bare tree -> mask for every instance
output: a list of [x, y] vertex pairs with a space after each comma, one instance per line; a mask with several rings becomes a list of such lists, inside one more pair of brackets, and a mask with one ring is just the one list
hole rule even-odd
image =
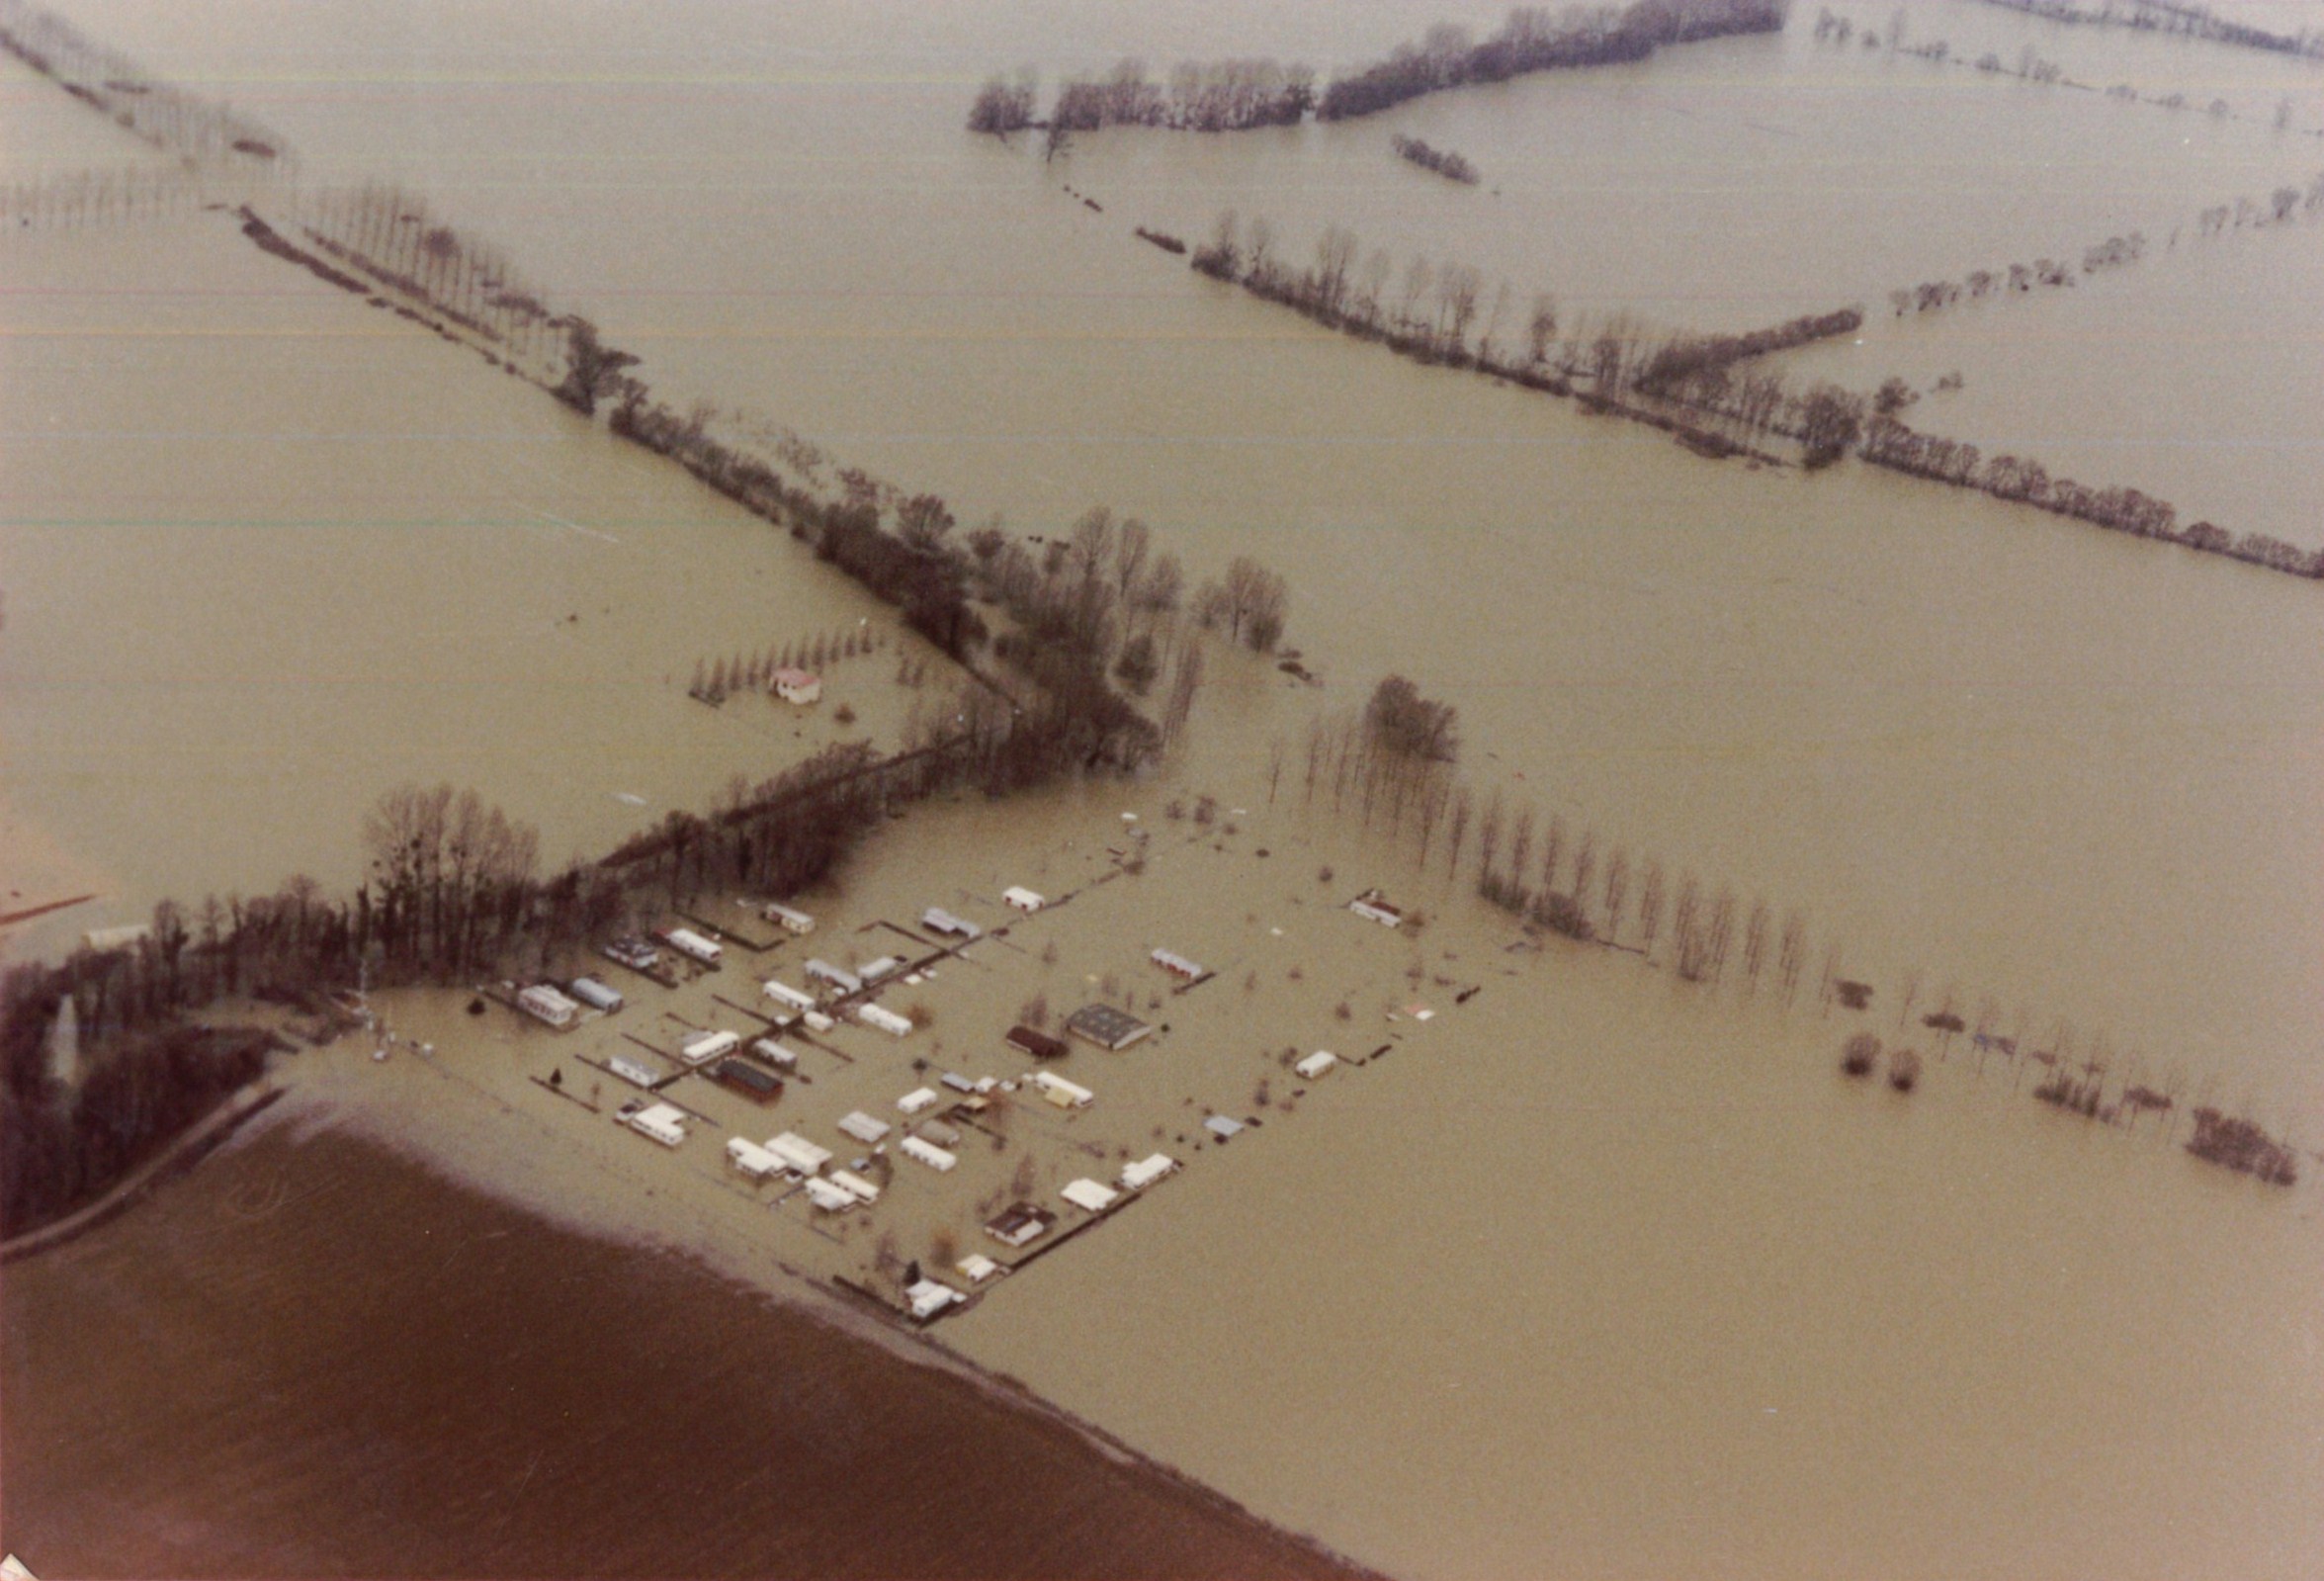
[[1629, 873], [1629, 859], [1625, 848], [1616, 845], [1609, 857], [1604, 881], [1604, 903], [1606, 938], [1617, 943], [1628, 893]]
[[1744, 966], [1748, 984], [1754, 993], [1765, 962], [1771, 919], [1768, 906], [1764, 899], [1755, 899], [1746, 927], [1744, 946]]
[[1658, 857], [1648, 856], [1644, 865], [1639, 910], [1642, 952], [1650, 958], [1660, 930], [1664, 898], [1664, 872]]

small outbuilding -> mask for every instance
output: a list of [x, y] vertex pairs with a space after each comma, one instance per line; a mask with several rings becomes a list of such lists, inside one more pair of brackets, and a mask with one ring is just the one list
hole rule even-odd
[[1064, 1199], [1092, 1213], [1101, 1212], [1118, 1200], [1120, 1193], [1096, 1181], [1081, 1177], [1070, 1183], [1059, 1193]]
[[1092, 1004], [1075, 1011], [1066, 1024], [1069, 1031], [1110, 1051], [1122, 1051], [1152, 1033], [1153, 1027], [1132, 1014], [1108, 1005]]
[[983, 931], [981, 927], [940, 908], [930, 907], [923, 912], [921, 920], [923, 926], [939, 934], [968, 940], [980, 937]]
[[672, 1105], [659, 1102], [631, 1116], [628, 1122], [632, 1128], [667, 1147], [676, 1148], [685, 1141], [684, 1112]]
[[917, 1321], [927, 1322], [960, 1299], [958, 1292], [934, 1280], [923, 1279], [905, 1289], [904, 1293], [910, 1315]]
[[1304, 1079], [1315, 1080], [1324, 1076], [1338, 1063], [1337, 1055], [1328, 1051], [1317, 1051], [1295, 1063], [1294, 1072]]
[[1129, 1190], [1142, 1189], [1178, 1169], [1176, 1162], [1165, 1155], [1157, 1153], [1145, 1159], [1125, 1165], [1119, 1175], [1120, 1186]]
[[1002, 897], [1004, 904], [1017, 911], [1029, 914], [1040, 911], [1046, 904], [1045, 898], [1039, 894], [1021, 886], [1014, 886], [1005, 890]]
[[775, 670], [771, 679], [772, 691], [783, 701], [801, 705], [812, 705], [819, 701], [823, 684], [818, 675], [796, 667], [785, 667]]
[[1053, 1060], [1062, 1058], [1070, 1053], [1070, 1045], [1063, 1040], [1019, 1023], [1010, 1027], [1004, 1038], [1005, 1044], [1036, 1060]]
[[1000, 1266], [981, 1254], [973, 1254], [960, 1260], [955, 1266], [956, 1271], [973, 1283], [980, 1283], [1000, 1272]]
[[1242, 1122], [1225, 1115], [1215, 1114], [1204, 1119], [1204, 1127], [1221, 1141], [1229, 1140], [1241, 1133], [1245, 1126]]
[[581, 976], [570, 981], [567, 991], [573, 999], [601, 1012], [612, 1013], [623, 1009], [626, 1001], [623, 995], [595, 977]]
[[985, 1226], [987, 1233], [1010, 1248], [1021, 1248], [1048, 1231], [1055, 1224], [1055, 1215], [1044, 1208], [1021, 1202], [1012, 1206]]

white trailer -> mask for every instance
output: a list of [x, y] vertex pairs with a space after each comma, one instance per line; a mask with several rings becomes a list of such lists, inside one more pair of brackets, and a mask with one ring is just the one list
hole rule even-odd
[[762, 1147], [741, 1137], [733, 1137], [727, 1143], [727, 1152], [731, 1163], [743, 1174], [757, 1180], [764, 1180], [783, 1173], [785, 1167], [782, 1161]]
[[768, 980], [762, 984], [762, 991], [766, 997], [794, 1010], [803, 1012], [816, 1010], [818, 1002], [813, 994], [793, 987], [778, 980]]
[[718, 966], [724, 957], [722, 945], [690, 929], [674, 928], [660, 936], [672, 948], [704, 965]]
[[664, 1103], [650, 1106], [632, 1116], [628, 1122], [632, 1128], [665, 1146], [673, 1149], [681, 1145], [686, 1137], [683, 1112], [672, 1105]]
[[955, 1154], [914, 1136], [904, 1136], [900, 1143], [900, 1149], [907, 1156], [941, 1173], [947, 1173], [956, 1167], [958, 1161]]
[[740, 1036], [736, 1032], [712, 1030], [694, 1034], [680, 1044], [681, 1058], [689, 1065], [699, 1066], [719, 1057], [734, 1052], [741, 1044]]
[[804, 1175], [814, 1175], [832, 1158], [831, 1152], [790, 1132], [784, 1132], [768, 1140], [763, 1146], [786, 1166]]
[[874, 1003], [865, 1003], [857, 1009], [856, 1015], [860, 1022], [900, 1038], [908, 1035], [914, 1027], [908, 1018]]

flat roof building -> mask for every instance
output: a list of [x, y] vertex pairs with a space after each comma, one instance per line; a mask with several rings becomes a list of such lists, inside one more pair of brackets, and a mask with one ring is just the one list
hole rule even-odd
[[785, 1167], [777, 1157], [755, 1143], [741, 1137], [733, 1137], [727, 1143], [727, 1153], [732, 1165], [745, 1175], [755, 1179], [763, 1180], [782, 1173]]
[[1123, 1050], [1152, 1033], [1153, 1027], [1125, 1011], [1104, 1004], [1092, 1004], [1075, 1011], [1066, 1023], [1069, 1031], [1113, 1052]]
[[985, 1225], [987, 1233], [1008, 1247], [1021, 1248], [1048, 1231], [1055, 1224], [1055, 1215], [1048, 1210], [1020, 1201]]
[[837, 1128], [846, 1135], [867, 1145], [876, 1145], [885, 1139], [893, 1128], [888, 1123], [877, 1119], [858, 1109], [842, 1117], [837, 1123]]
[[1242, 1122], [1225, 1115], [1213, 1114], [1203, 1121], [1205, 1128], [1222, 1141], [1233, 1138], [1245, 1128]]
[[867, 1205], [876, 1203], [881, 1195], [881, 1188], [846, 1170], [834, 1170], [828, 1178], [830, 1183], [854, 1196], [857, 1200]]
[[926, 1322], [960, 1299], [958, 1292], [934, 1280], [924, 1279], [906, 1288], [905, 1297], [910, 1315], [917, 1321]]
[[667, 1147], [674, 1148], [682, 1144], [686, 1136], [683, 1111], [667, 1103], [652, 1105], [632, 1116], [628, 1122], [631, 1127]]
[[1059, 1193], [1064, 1199], [1092, 1213], [1102, 1211], [1118, 1200], [1120, 1193], [1093, 1180], [1081, 1178], [1069, 1183]]
[[1141, 1189], [1176, 1170], [1177, 1163], [1165, 1155], [1157, 1153], [1145, 1159], [1124, 1165], [1118, 1180], [1124, 1188], [1132, 1190]]
[[899, 1149], [908, 1157], [941, 1173], [947, 1173], [957, 1166], [957, 1158], [951, 1152], [916, 1137], [907, 1135], [899, 1142]]
[[730, 1058], [719, 1062], [713, 1072], [713, 1080], [758, 1103], [770, 1103], [782, 1095], [784, 1084], [780, 1078], [744, 1060]]
[[1325, 1075], [1338, 1063], [1337, 1056], [1328, 1051], [1317, 1051], [1297, 1062], [1294, 1068], [1296, 1074], [1305, 1079], [1314, 1080]]
[[571, 1027], [578, 1017], [581, 1006], [549, 984], [536, 984], [519, 991], [515, 999], [520, 1009], [551, 1027], [561, 1030]]
[[816, 1208], [825, 1213], [840, 1211], [857, 1205], [858, 1198], [843, 1187], [825, 1180], [811, 1177], [803, 1184], [806, 1193]]
[[1070, 1053], [1070, 1045], [1063, 1040], [1019, 1023], [1010, 1027], [1004, 1038], [1005, 1044], [1037, 1060], [1052, 1060], [1062, 1058]]
[[1015, 910], [1028, 914], [1040, 911], [1046, 904], [1045, 898], [1032, 890], [1019, 886], [1013, 886], [1003, 891], [1003, 903]]
[[767, 1151], [782, 1161], [786, 1167], [805, 1175], [814, 1175], [833, 1157], [830, 1150], [818, 1146], [794, 1133], [786, 1131], [771, 1138], [764, 1144]]
[[930, 907], [923, 912], [921, 920], [924, 926], [937, 933], [967, 939], [974, 939], [981, 936], [983, 928], [940, 908]]

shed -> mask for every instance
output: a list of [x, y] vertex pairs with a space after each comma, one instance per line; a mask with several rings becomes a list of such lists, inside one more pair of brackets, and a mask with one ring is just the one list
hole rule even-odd
[[846, 994], [860, 993], [864, 982], [859, 976], [823, 959], [814, 958], [805, 963], [804, 974], [812, 980], [819, 981]]
[[1033, 1074], [1032, 1080], [1049, 1102], [1062, 1108], [1084, 1108], [1093, 1101], [1094, 1094], [1088, 1090], [1047, 1071], [1039, 1071]]
[[914, 1115], [934, 1105], [939, 1099], [939, 1096], [932, 1088], [922, 1087], [904, 1095], [897, 1100], [897, 1108], [905, 1115]]
[[1205, 1128], [1222, 1141], [1233, 1138], [1245, 1128], [1243, 1123], [1228, 1116], [1213, 1114], [1203, 1121]]
[[781, 1160], [786, 1166], [802, 1174], [813, 1175], [833, 1157], [829, 1150], [818, 1146], [794, 1133], [786, 1131], [771, 1138], [764, 1144], [767, 1150]]
[[902, 957], [894, 955], [884, 955], [864, 964], [860, 967], [857, 975], [866, 983], [876, 982], [901, 970], [906, 964]]
[[814, 1010], [818, 1003], [812, 994], [784, 983], [779, 980], [768, 980], [762, 986], [765, 996], [793, 1010], [804, 1011]]
[[831, 1017], [818, 1010], [805, 1010], [801, 1017], [810, 1028], [818, 1032], [829, 1032], [836, 1024]]
[[1004, 1043], [1036, 1060], [1052, 1060], [1062, 1058], [1070, 1053], [1070, 1045], [1063, 1040], [1019, 1023], [1010, 1027], [1004, 1038]]
[[1125, 1165], [1119, 1175], [1120, 1185], [1127, 1189], [1141, 1189], [1176, 1170], [1177, 1163], [1164, 1154], [1157, 1153], [1145, 1159]]
[[1134, 1016], [1109, 1005], [1093, 1004], [1076, 1010], [1067, 1021], [1067, 1030], [1099, 1046], [1114, 1051], [1122, 1050], [1151, 1034], [1153, 1027]]
[[834, 1170], [828, 1178], [831, 1184], [846, 1191], [867, 1205], [876, 1203], [882, 1194], [879, 1186], [845, 1170]]
[[745, 1175], [762, 1180], [782, 1173], [784, 1166], [777, 1157], [758, 1145], [744, 1138], [734, 1136], [727, 1143], [727, 1154], [732, 1166]]
[[923, 1279], [905, 1289], [905, 1296], [910, 1314], [915, 1320], [926, 1322], [960, 1299], [958, 1292], [934, 1280]]
[[788, 1072], [797, 1070], [798, 1058], [796, 1052], [773, 1039], [763, 1037], [753, 1040], [750, 1046], [752, 1052], [782, 1070]]
[[1190, 982], [1205, 976], [1205, 971], [1199, 964], [1180, 954], [1166, 949], [1157, 948], [1150, 952], [1150, 960], [1173, 975]]
[[857, 1008], [856, 1017], [861, 1022], [899, 1038], [906, 1036], [913, 1030], [912, 1021], [875, 1003], [866, 1003]]
[[692, 930], [680, 927], [668, 930], [660, 936], [670, 947], [703, 964], [717, 966], [723, 958], [723, 946]]
[[956, 1263], [956, 1271], [973, 1283], [980, 1283], [1001, 1271], [998, 1264], [981, 1254], [972, 1254]]
[[953, 1153], [914, 1136], [904, 1136], [899, 1144], [900, 1150], [912, 1159], [942, 1173], [951, 1171], [959, 1162]]
[[623, 995], [600, 980], [590, 976], [581, 976], [572, 980], [567, 991], [573, 999], [602, 1012], [611, 1013], [623, 1009], [626, 1001]]
[[966, 939], [974, 939], [981, 936], [983, 928], [940, 908], [930, 907], [923, 912], [921, 920], [924, 926], [937, 933]]
[[536, 984], [519, 991], [516, 997], [519, 1008], [544, 1023], [560, 1030], [568, 1028], [574, 1024], [582, 1007], [552, 985]]
[[867, 1145], [876, 1145], [886, 1138], [892, 1128], [888, 1123], [879, 1120], [860, 1110], [855, 1110], [842, 1117], [837, 1123], [837, 1128], [850, 1137]]
[[680, 1056], [687, 1064], [699, 1066], [713, 1059], [732, 1053], [742, 1045], [739, 1033], [722, 1030], [705, 1030], [686, 1038], [680, 1045]]
[[649, 1089], [662, 1079], [658, 1073], [635, 1060], [623, 1055], [613, 1055], [608, 1062], [608, 1069], [619, 1078], [641, 1088]]
[[985, 1226], [987, 1233], [1008, 1247], [1021, 1248], [1048, 1231], [1055, 1224], [1055, 1215], [1043, 1208], [1019, 1201]]
[[784, 701], [804, 705], [811, 705], [819, 701], [822, 685], [819, 675], [795, 667], [785, 667], [776, 669], [771, 678], [773, 692]]
[[1320, 1079], [1338, 1063], [1337, 1055], [1327, 1051], [1317, 1051], [1295, 1063], [1294, 1070], [1298, 1076], [1309, 1080]]
[[668, 1147], [675, 1148], [685, 1140], [684, 1112], [667, 1103], [653, 1104], [632, 1116], [628, 1122], [632, 1128]]
[[779, 903], [769, 903], [761, 908], [765, 920], [778, 923], [791, 933], [798, 935], [805, 935], [813, 932], [817, 922], [810, 914]]
[[744, 1060], [732, 1058], [723, 1060], [714, 1068], [712, 1079], [758, 1103], [768, 1103], [780, 1097], [784, 1089], [783, 1081], [773, 1074]]
[[1120, 1193], [1094, 1180], [1079, 1178], [1068, 1184], [1060, 1192], [1064, 1199], [1092, 1213], [1103, 1211], [1119, 1199]]
[[804, 1184], [805, 1191], [816, 1208], [823, 1212], [836, 1212], [855, 1206], [858, 1200], [855, 1195], [839, 1186], [818, 1178], [810, 1178]]
[[1012, 886], [1004, 891], [1002, 898], [1005, 905], [1015, 910], [1028, 914], [1040, 911], [1046, 904], [1045, 898], [1039, 894], [1021, 886]]

